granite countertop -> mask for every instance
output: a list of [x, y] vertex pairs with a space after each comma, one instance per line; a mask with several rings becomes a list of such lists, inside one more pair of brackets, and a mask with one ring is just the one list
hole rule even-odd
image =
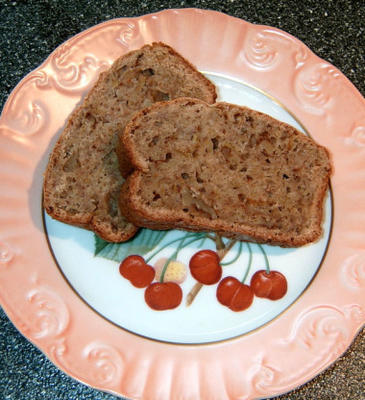
[[[115, 17], [136, 16], [169, 8], [193, 7], [218, 10], [254, 23], [277, 27], [297, 37], [312, 49], [317, 55], [333, 64], [345, 74], [363, 95], [365, 94], [365, 27], [365, 6], [362, 0], [326, 1], [311, 0], [278, 2], [270, 1], [203, 1], [119, 1], [115, 2], [104, 0], [97, 2], [82, 0], [70, 2], [65, 0], [21, 1], [0, 0], [0, 109], [2, 109], [7, 97], [21, 78], [36, 67], [60, 44], [77, 33], [96, 24]], [[43, 354], [18, 333], [0, 308], [0, 399], [8, 400], [47, 399], [51, 400], [116, 399], [111, 395], [102, 393], [78, 383], [54, 367]], [[365, 355], [365, 336], [363, 330], [344, 355], [328, 369], [305, 385], [276, 399], [365, 399]]]

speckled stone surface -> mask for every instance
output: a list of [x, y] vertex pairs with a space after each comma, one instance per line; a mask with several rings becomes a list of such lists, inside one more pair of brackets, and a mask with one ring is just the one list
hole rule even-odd
[[[275, 2], [251, 0], [247, 1], [162, 1], [111, 1], [107, 0], [95, 1], [56, 1], [10, 1], [0, 0], [0, 109], [2, 109], [7, 97], [21, 78], [36, 67], [60, 44], [75, 34], [96, 24], [115, 17], [136, 16], [169, 8], [193, 7], [218, 10], [250, 22], [278, 27], [300, 39], [322, 58], [332, 63], [348, 77], [363, 95], [365, 94], [365, 4], [363, 0], [325, 1], [311, 0]], [[26, 400], [30, 399], [61, 400], [111, 400], [116, 398], [84, 386], [65, 375], [52, 365], [46, 357], [17, 332], [2, 310], [0, 308], [0, 400]], [[365, 335], [363, 331], [343, 356], [327, 370], [303, 386], [289, 393], [275, 398], [280, 400], [341, 399], [360, 400], [365, 399]]]

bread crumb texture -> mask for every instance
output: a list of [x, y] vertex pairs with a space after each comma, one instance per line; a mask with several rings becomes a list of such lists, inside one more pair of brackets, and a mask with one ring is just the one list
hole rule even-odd
[[327, 190], [331, 168], [327, 150], [291, 126], [251, 109], [225, 103], [217, 103], [213, 106], [191, 99], [181, 99], [152, 107], [147, 112], [139, 113], [127, 127], [123, 139], [138, 171], [131, 176], [122, 194], [121, 209], [137, 225], [159, 228], [177, 227], [194, 230], [215, 230], [226, 236], [287, 246], [298, 246], [317, 239], [321, 234], [323, 199]]
[[[133, 236], [137, 228], [125, 219], [119, 210], [118, 203], [120, 188], [124, 180], [120, 172], [116, 148], [118, 136], [134, 113], [158, 101], [172, 99], [182, 96], [198, 97], [210, 103], [214, 102], [216, 97], [214, 85], [171, 48], [161, 43], [154, 43], [132, 52], [116, 60], [109, 70], [101, 74], [96, 84], [91, 90], [82, 103], [71, 115], [51, 155], [45, 175], [44, 186], [44, 207], [48, 214], [57, 219], [93, 230], [106, 240], [117, 242], [123, 241]], [[124, 161], [124, 168], [129, 171], [128, 161]]]

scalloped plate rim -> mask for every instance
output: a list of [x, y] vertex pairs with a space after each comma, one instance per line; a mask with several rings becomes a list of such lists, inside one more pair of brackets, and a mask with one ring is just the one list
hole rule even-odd
[[[290, 36], [292, 40], [299, 43], [304, 46], [311, 55], [322, 61], [317, 55], [304, 44], [292, 35], [277, 28], [273, 28], [266, 25], [257, 25], [243, 20], [217, 11], [191, 8], [185, 9], [171, 9], [134, 17], [126, 17], [116, 18], [100, 23], [81, 32], [70, 38], [61, 44], [47, 57], [43, 63], [24, 77], [15, 87], [4, 105], [0, 118], [4, 116], [11, 99], [17, 94], [22, 85], [30, 75], [43, 68], [50, 60], [53, 54], [66, 43], [71, 43], [75, 40], [79, 40], [83, 36], [114, 23], [130, 21], [135, 21], [152, 16], [158, 16], [173, 12], [182, 13], [187, 13], [198, 12], [203, 14], [208, 13], [214, 13], [217, 18], [223, 16], [227, 19], [234, 19], [243, 24], [248, 24], [256, 28], [271, 29], [287, 37]], [[128, 395], [122, 393], [120, 390], [116, 391], [100, 385], [91, 384], [86, 380], [81, 377], [77, 377], [77, 374], [67, 370], [64, 365], [57, 362], [42, 346], [39, 341], [28, 336], [21, 321], [12, 310], [5, 299], [1, 294], [0, 298], [2, 307], [20, 333], [44, 353], [50, 361], [73, 378], [89, 386], [117, 396], [123, 395], [128, 397]], [[350, 333], [350, 340], [346, 342], [346, 346], [342, 349], [341, 354], [336, 356], [320, 367], [319, 371], [317, 371], [311, 376], [303, 381], [299, 378], [299, 382], [288, 384], [286, 390], [273, 392], [272, 396], [288, 392], [312, 379], [335, 362], [347, 349], [356, 338], [363, 326], [365, 321], [358, 323], [355, 331]], [[336, 67], [332, 67], [340, 74], [353, 93], [352, 94], [363, 100], [361, 95], [351, 81], [345, 77]]]

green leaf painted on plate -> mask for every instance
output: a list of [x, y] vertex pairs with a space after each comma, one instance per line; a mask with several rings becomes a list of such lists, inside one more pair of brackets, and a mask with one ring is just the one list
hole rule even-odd
[[100, 238], [98, 235], [94, 234], [94, 256], [96, 256], [110, 243]]
[[95, 240], [94, 255], [100, 257], [115, 261], [120, 262], [129, 255], [134, 254], [143, 256], [155, 248], [163, 239], [167, 235], [168, 231], [159, 231], [147, 229], [140, 229], [136, 236], [126, 242], [120, 243], [113, 243], [107, 242], [95, 235], [94, 236]]

